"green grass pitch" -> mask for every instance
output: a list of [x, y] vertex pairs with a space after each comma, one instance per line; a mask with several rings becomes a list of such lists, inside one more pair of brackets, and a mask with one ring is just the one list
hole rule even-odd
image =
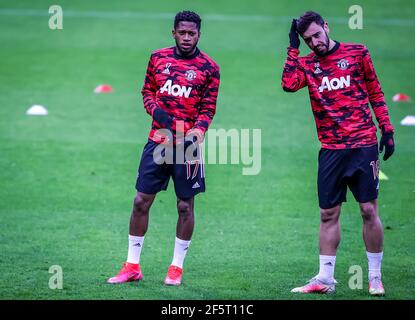
[[[367, 299], [367, 264], [362, 237], [362, 222], [357, 205], [350, 193], [341, 215], [342, 237], [336, 264], [337, 294], [330, 296], [300, 296], [291, 294], [289, 289], [303, 283], [318, 272], [318, 234], [319, 218], [316, 185], [318, 142], [307, 90], [292, 94], [283, 93], [280, 84], [291, 18], [311, 9], [319, 12], [329, 21], [332, 38], [345, 42], [360, 42], [368, 46], [388, 103], [392, 122], [396, 129], [396, 154], [380, 168], [390, 179], [381, 182], [379, 202], [385, 233], [383, 277], [388, 299], [415, 299], [415, 127], [404, 127], [399, 124], [404, 115], [415, 114], [415, 103], [394, 103], [391, 98], [397, 91], [415, 97], [415, 46], [413, 40], [415, 4], [410, 1], [363, 1], [364, 30], [349, 30], [348, 25], [350, 1], [291, 1], [287, 3], [269, 0], [247, 1], [91, 1], [57, 1], [63, 8], [63, 30], [50, 30], [48, 26], [50, 1], [0, 1], [0, 269], [0, 299]], [[145, 281], [115, 286], [104, 284], [107, 278], [117, 272], [126, 257], [128, 228], [137, 167], [150, 125], [150, 119], [143, 107], [140, 91], [151, 50], [173, 45], [171, 31], [174, 14], [183, 9], [196, 10], [203, 19], [200, 47], [221, 65], [221, 88], [213, 128], [262, 129], [262, 170], [258, 176], [242, 176], [242, 165], [207, 165], [207, 192], [196, 199], [196, 227], [185, 265], [184, 284], [179, 288], [163, 287], [163, 280], [172, 256], [177, 215], [172, 183], [167, 192], [160, 193], [151, 211], [150, 224], [141, 258]], [[363, 290], [350, 290], [348, 269], [354, 265], [363, 267]], [[52, 264], [63, 267], [63, 290], [51, 290], [48, 286]], [[26, 109], [33, 104], [42, 104], [50, 110], [47, 117], [25, 116]], [[100, 83], [111, 83], [115, 91], [109, 94], [94, 95], [93, 88]], [[308, 52], [303, 42], [300, 48], [303, 55]]]

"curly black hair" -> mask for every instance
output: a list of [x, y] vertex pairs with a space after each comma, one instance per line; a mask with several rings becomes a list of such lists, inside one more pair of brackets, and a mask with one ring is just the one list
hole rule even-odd
[[321, 15], [315, 12], [311, 11], [306, 11], [297, 21], [297, 32], [301, 35], [303, 35], [306, 30], [307, 30], [311, 23], [315, 22], [317, 25], [324, 26], [324, 22], [325, 22]]
[[192, 22], [196, 23], [198, 31], [200, 31], [201, 24], [201, 20], [200, 16], [196, 13], [191, 11], [183, 11], [176, 14], [174, 22], [174, 29], [176, 29], [179, 23], [180, 22], [184, 21], [188, 22]]

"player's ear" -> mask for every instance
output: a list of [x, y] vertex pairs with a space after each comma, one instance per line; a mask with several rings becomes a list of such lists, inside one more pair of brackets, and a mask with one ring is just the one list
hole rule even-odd
[[175, 35], [175, 29], [173, 29], [172, 32], [172, 36], [174, 39]]
[[327, 34], [328, 32], [329, 34], [329, 26], [327, 22], [324, 22], [323, 28]]

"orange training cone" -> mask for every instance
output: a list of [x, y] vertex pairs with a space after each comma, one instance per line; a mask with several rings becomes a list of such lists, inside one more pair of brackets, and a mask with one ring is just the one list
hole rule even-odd
[[394, 102], [409, 101], [410, 101], [410, 97], [409, 96], [402, 93], [398, 93], [394, 95], [392, 99]]
[[109, 93], [113, 91], [113, 89], [110, 85], [106, 84], [101, 84], [103, 85], [99, 85], [95, 88], [94, 92], [97, 93]]

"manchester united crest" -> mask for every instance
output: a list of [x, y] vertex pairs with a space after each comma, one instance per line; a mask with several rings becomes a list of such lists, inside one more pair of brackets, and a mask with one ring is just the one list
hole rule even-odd
[[341, 59], [340, 61], [339, 59], [337, 66], [338, 64], [338, 66], [341, 70], [345, 70], [348, 69], [349, 65], [348, 61], [345, 59]]
[[196, 77], [196, 72], [193, 70], [188, 70], [185, 75], [186, 79], [190, 81], [194, 80]]

